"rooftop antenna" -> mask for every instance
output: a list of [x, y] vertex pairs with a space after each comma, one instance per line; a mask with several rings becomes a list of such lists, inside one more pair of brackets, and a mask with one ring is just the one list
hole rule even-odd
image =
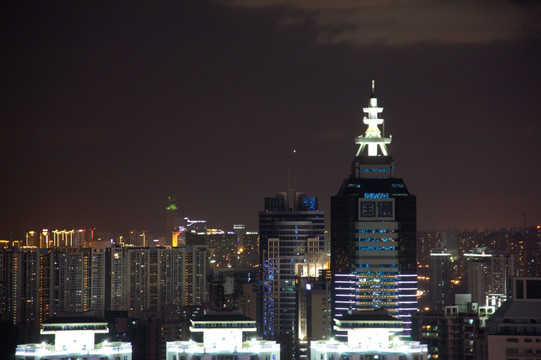
[[[294, 189], [296, 185], [295, 182], [295, 172], [294, 174], [295, 166], [295, 161], [294, 163], [296, 153], [296, 149], [291, 150], [293, 151], [288, 152], [287, 165], [287, 185], [288, 185], [287, 189]], [[293, 185], [293, 187], [290, 186]]]
[[[372, 80], [371, 98], [376, 98], [375, 89], [375, 80]], [[382, 125], [382, 137], [385, 138], [385, 122], [383, 122]]]

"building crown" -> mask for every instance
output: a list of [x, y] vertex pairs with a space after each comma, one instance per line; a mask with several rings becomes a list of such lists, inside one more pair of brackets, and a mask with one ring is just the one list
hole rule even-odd
[[363, 153], [367, 148], [367, 156], [390, 156], [386, 145], [391, 143], [392, 136], [385, 138], [380, 129], [379, 126], [384, 124], [384, 120], [377, 115], [382, 112], [383, 108], [378, 106], [375, 94], [375, 81], [372, 79], [372, 89], [371, 96], [369, 100], [369, 106], [363, 108], [363, 112], [366, 114], [363, 119], [363, 122], [367, 127], [364, 134], [359, 136], [355, 139], [355, 143], [359, 145], [359, 148], [356, 155], [357, 156], [363, 155]]

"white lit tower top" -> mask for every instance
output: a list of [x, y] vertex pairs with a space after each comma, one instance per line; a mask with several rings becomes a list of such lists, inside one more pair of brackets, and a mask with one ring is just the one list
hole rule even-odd
[[369, 102], [369, 106], [362, 109], [366, 115], [363, 119], [363, 123], [368, 126], [364, 134], [357, 137], [355, 143], [360, 145], [358, 150], [356, 156], [362, 155], [365, 148], [368, 148], [368, 156], [378, 156], [378, 147], [383, 155], [388, 157], [389, 153], [386, 145], [391, 143], [392, 135], [387, 138], [383, 137], [378, 125], [383, 125], [384, 121], [383, 119], [378, 117], [378, 114], [382, 112], [383, 108], [378, 106], [375, 94], [375, 81], [372, 79], [372, 93]]
[[[386, 146], [392, 142], [392, 136], [385, 137], [384, 124], [384, 120], [378, 116], [383, 111], [383, 107], [378, 107], [377, 99], [375, 95], [375, 82], [373, 79], [372, 84], [372, 90], [369, 102], [369, 106], [363, 108], [365, 115], [362, 122], [367, 126], [365, 133], [356, 137], [355, 142], [359, 147], [355, 157], [352, 163], [352, 170], [351, 177], [356, 178], [385, 178], [394, 177], [394, 162]], [[381, 124], [382, 130], [379, 129]]]

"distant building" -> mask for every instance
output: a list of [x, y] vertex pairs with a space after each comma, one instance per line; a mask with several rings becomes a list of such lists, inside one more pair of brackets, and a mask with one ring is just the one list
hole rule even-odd
[[513, 257], [506, 257], [495, 252], [494, 250], [483, 247], [477, 247], [464, 254], [465, 264], [465, 278], [467, 286], [467, 291], [472, 294], [472, 301], [479, 303], [479, 305], [488, 305], [487, 300], [490, 295], [503, 295], [507, 294], [507, 282], [510, 274], [509, 272], [512, 267]]
[[232, 227], [234, 231], [237, 235], [237, 252], [238, 258], [237, 265], [243, 265], [251, 267], [256, 267], [259, 263], [259, 233], [251, 231], [246, 231], [245, 225], [237, 224]]
[[431, 306], [441, 310], [446, 305], [450, 305], [452, 297], [451, 278], [451, 254], [444, 245], [440, 240], [430, 254], [430, 292]]
[[427, 347], [419, 342], [403, 340], [401, 334], [403, 330], [403, 322], [391, 316], [385, 311], [362, 311], [345, 314], [339, 319], [335, 319], [336, 331], [347, 332], [347, 342], [343, 342], [332, 339], [328, 340], [312, 341], [310, 346], [311, 360], [330, 359], [344, 359], [355, 360], [374, 359], [397, 360], [420, 360], [427, 359]]
[[110, 311], [127, 311], [130, 317], [141, 320], [153, 317], [161, 321], [173, 321], [179, 318], [181, 309], [188, 305], [200, 305], [208, 303], [208, 251], [206, 245], [171, 248], [108, 245], [108, 247], [86, 248], [67, 247], [49, 248], [12, 248], [0, 249], [0, 319], [17, 327], [19, 342], [33, 342], [37, 340], [43, 322], [58, 312], [79, 312], [92, 311], [95, 316], [103, 317]]
[[179, 222], [178, 208], [176, 204], [176, 199], [173, 197], [168, 197], [168, 205], [166, 209], [165, 233], [164, 231], [165, 239], [165, 245], [173, 246], [174, 247], [178, 246]]
[[179, 246], [207, 245], [207, 220], [193, 220], [186, 217], [181, 221], [179, 237]]
[[541, 358], [541, 278], [525, 277], [512, 278], [512, 297], [501, 306], [486, 322], [487, 344], [487, 359], [494, 360], [521, 359], [536, 359]]
[[131, 360], [132, 356], [132, 348], [130, 343], [124, 342], [110, 342], [106, 341], [96, 344], [95, 339], [95, 334], [104, 334], [109, 332], [106, 322], [94, 317], [82, 315], [61, 315], [63, 316], [54, 317], [44, 322], [41, 329], [41, 335], [54, 335], [54, 343], [50, 344], [46, 342], [35, 344], [26, 344], [17, 346], [15, 357], [18, 360], [50, 360], [73, 359], [104, 360]]
[[207, 234], [206, 241], [211, 255], [212, 267], [232, 267], [238, 264], [238, 234], [233, 231], [226, 231], [219, 229], [206, 229]]
[[450, 360], [482, 360], [483, 349], [482, 334], [481, 330], [484, 326], [486, 320], [496, 309], [492, 306], [480, 306], [472, 300], [471, 294], [456, 294], [453, 304], [447, 304], [442, 308], [437, 307], [433, 310], [420, 312], [413, 317], [412, 338], [428, 345], [428, 353], [431, 358]]
[[203, 342], [189, 341], [177, 341], [167, 342], [167, 353], [166, 360], [196, 360], [230, 359], [247, 360], [257, 359], [280, 360], [280, 345], [273, 341], [260, 340], [243, 333], [255, 333], [257, 329], [255, 321], [239, 313], [225, 312], [207, 313], [191, 321], [192, 325], [189, 330], [193, 333], [203, 333]]
[[163, 321], [178, 318], [180, 309], [187, 305], [200, 305], [208, 302], [207, 274], [208, 270], [208, 251], [206, 245], [171, 248], [155, 247], [144, 247], [112, 248], [112, 255], [110, 259], [112, 269], [116, 270], [111, 273], [111, 310], [129, 310], [130, 316], [139, 319], [154, 317]]

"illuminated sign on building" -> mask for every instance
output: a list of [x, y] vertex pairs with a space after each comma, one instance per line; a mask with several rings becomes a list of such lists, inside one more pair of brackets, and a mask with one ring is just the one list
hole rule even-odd
[[358, 221], [395, 221], [395, 200], [392, 198], [369, 198], [371, 199], [360, 198], [358, 206]]

